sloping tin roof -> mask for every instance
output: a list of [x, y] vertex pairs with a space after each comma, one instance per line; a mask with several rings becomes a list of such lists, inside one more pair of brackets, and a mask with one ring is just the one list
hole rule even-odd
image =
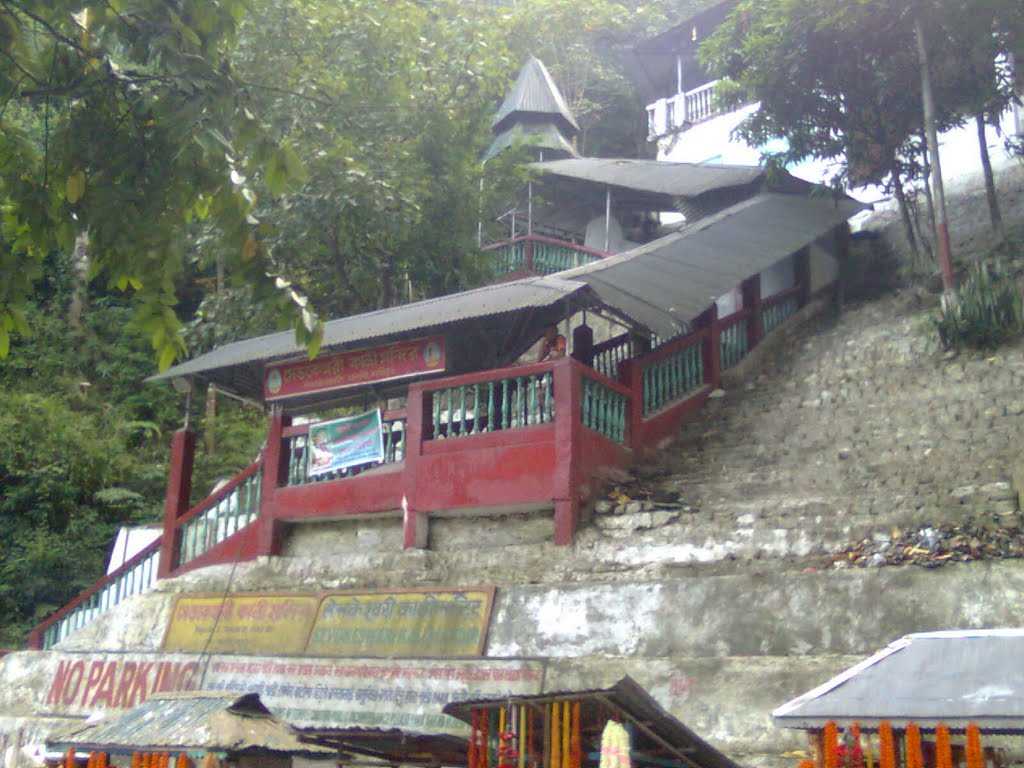
[[[329, 321], [325, 323], [322, 350], [334, 348], [411, 331], [426, 330], [469, 319], [501, 314], [522, 309], [546, 307], [563, 300], [586, 288], [582, 284], [570, 282], [551, 276], [522, 279]], [[153, 381], [194, 374], [225, 367], [290, 358], [305, 354], [305, 349], [296, 344], [293, 331], [285, 331], [226, 344], [147, 379]]]
[[304, 728], [300, 730], [302, 740], [329, 747], [343, 753], [373, 758], [393, 765], [464, 766], [468, 761], [468, 740], [462, 737], [446, 734], [424, 734], [395, 729], [350, 727], [346, 728]]
[[573, 158], [530, 164], [539, 172], [571, 179], [620, 187], [642, 192], [689, 198], [698, 196], [706, 192], [749, 184], [763, 177], [766, 171], [759, 166], [697, 164], [649, 160], [602, 158]]
[[573, 135], [580, 130], [578, 124], [544, 64], [535, 57], [531, 56], [522, 67], [515, 83], [494, 118], [492, 125], [495, 134], [505, 129], [514, 119], [517, 113], [549, 115], [562, 123], [567, 133]]
[[576, 157], [576, 150], [555, 125], [548, 123], [537, 124], [521, 123], [516, 123], [495, 137], [488, 149], [483, 156], [484, 161], [489, 160], [514, 144], [519, 143], [528, 147], [550, 150], [553, 156], [561, 156], [554, 153], [563, 153], [571, 157]]
[[865, 206], [849, 198], [838, 199], [775, 193], [761, 193], [695, 223], [684, 229], [634, 249], [579, 268], [558, 273], [563, 279], [587, 283], [602, 301], [640, 322], [664, 338], [670, 338], [686, 330], [688, 322], [705, 310], [712, 302], [747, 278], [760, 272], [802, 248], [861, 210]]
[[446, 704], [441, 712], [471, 724], [471, 710], [483, 707], [564, 699], [594, 699], [607, 704], [657, 736], [662, 742], [671, 746], [674, 751], [686, 755], [686, 762], [701, 768], [740, 768], [728, 756], [713, 747], [666, 710], [641, 686], [629, 676], [625, 676], [610, 688], [570, 691], [548, 692], [542, 694], [458, 701]]
[[208, 692], [156, 694], [138, 706], [128, 711], [70, 731], [48, 742], [49, 747], [64, 750], [71, 747], [79, 750], [115, 752], [200, 750], [222, 752], [270, 752], [330, 756], [335, 751], [322, 747], [302, 743], [288, 725], [276, 719], [262, 703], [257, 694], [232, 694]]
[[888, 720], [897, 728], [911, 721], [928, 730], [941, 722], [954, 729], [963, 729], [972, 721], [987, 731], [1024, 732], [1024, 629], [999, 630], [965, 630], [910, 634], [892, 643], [884, 649], [818, 687], [776, 709], [772, 715], [779, 726], [794, 728], [821, 728], [829, 720], [840, 722], [858, 721], [863, 727], [875, 727], [882, 720]]

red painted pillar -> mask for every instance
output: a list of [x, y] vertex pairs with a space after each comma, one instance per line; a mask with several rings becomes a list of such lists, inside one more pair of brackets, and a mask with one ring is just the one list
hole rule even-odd
[[406, 427], [406, 449], [402, 479], [403, 487], [403, 549], [424, 549], [428, 547], [429, 539], [429, 516], [427, 511], [420, 511], [416, 492], [419, 458], [422, 454], [425, 424], [423, 415], [430, 410], [424, 408], [424, 402], [427, 397], [422, 384], [414, 384], [409, 387], [406, 409], [407, 416]]
[[718, 326], [718, 306], [713, 303], [708, 309], [696, 318], [693, 323], [695, 330], [708, 329], [702, 344], [702, 351], [704, 375], [704, 381], [714, 389], [719, 387], [721, 382], [721, 356], [720, 333]]
[[751, 313], [747, 320], [747, 334], [748, 350], [753, 349], [764, 336], [761, 309], [761, 290], [760, 273], [746, 280], [741, 283], [742, 300], [744, 309], [749, 309]]
[[270, 416], [266, 445], [263, 452], [263, 461], [259, 517], [256, 539], [255, 551], [248, 553], [254, 556], [265, 555], [276, 555], [280, 554], [283, 523], [279, 518], [280, 513], [277, 502], [277, 491], [287, 470], [287, 457], [284, 451], [283, 430], [290, 425], [290, 418], [276, 405]]
[[627, 438], [628, 444], [636, 452], [642, 452], [644, 444], [643, 421], [643, 407], [642, 360], [639, 356], [625, 360], [620, 365], [620, 380], [629, 388], [631, 393], [629, 408], [628, 434]]
[[172, 437], [167, 487], [165, 497], [164, 522], [158, 569], [158, 578], [166, 578], [173, 570], [177, 559], [179, 540], [177, 525], [178, 519], [188, 511], [190, 499], [196, 435], [193, 431], [185, 429], [175, 431]]
[[555, 405], [555, 436], [554, 539], [556, 545], [565, 546], [572, 544], [579, 517], [579, 455], [582, 426], [581, 421], [581, 385], [579, 364], [570, 358], [563, 358], [553, 365], [553, 382]]

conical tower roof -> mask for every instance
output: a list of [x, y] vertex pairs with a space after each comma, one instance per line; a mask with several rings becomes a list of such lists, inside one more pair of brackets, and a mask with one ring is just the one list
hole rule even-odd
[[544, 64], [532, 55], [523, 66], [513, 87], [506, 97], [493, 122], [492, 129], [495, 134], [503, 132], [522, 119], [534, 122], [539, 118], [547, 118], [556, 124], [561, 132], [571, 138], [577, 134], [580, 129], [560, 92]]

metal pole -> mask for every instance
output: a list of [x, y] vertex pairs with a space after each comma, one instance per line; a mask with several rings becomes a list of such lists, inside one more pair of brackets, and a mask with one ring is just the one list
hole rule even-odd
[[527, 235], [532, 235], [533, 210], [532, 193], [533, 185], [531, 180], [528, 184], [528, 199], [527, 222]]
[[937, 228], [936, 237], [944, 290], [947, 295], [953, 295], [955, 287], [951, 258], [951, 249], [937, 132], [935, 116], [935, 108], [925, 36], [919, 10], [916, 11], [914, 21], [920, 66], [924, 117], [929, 154], [931, 159], [933, 193], [937, 206]]
[[611, 204], [611, 191], [609, 185], [606, 189], [605, 224], [604, 243], [604, 251], [607, 253], [610, 247], [610, 226]]
[[484, 180], [483, 176], [481, 175], [479, 186], [478, 217], [477, 239], [478, 247], [482, 247], [482, 206], [483, 202]]

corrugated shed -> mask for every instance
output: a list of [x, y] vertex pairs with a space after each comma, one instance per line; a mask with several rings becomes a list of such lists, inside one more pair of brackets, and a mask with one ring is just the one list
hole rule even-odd
[[740, 768], [735, 762], [702, 739], [697, 734], [668, 712], [641, 686], [627, 675], [610, 688], [551, 692], [535, 695], [457, 701], [445, 705], [442, 712], [470, 724], [472, 710], [518, 703], [534, 704], [565, 699], [596, 702], [599, 706], [598, 711], [619, 716], [639, 727], [644, 740], [658, 745], [694, 768]]
[[787, 703], [773, 712], [774, 721], [782, 727], [820, 729], [829, 719], [840, 723], [859, 722], [864, 728], [875, 728], [881, 720], [889, 720], [897, 729], [912, 721], [928, 730], [941, 722], [953, 729], [964, 729], [971, 721], [990, 732], [1024, 733], [1024, 629], [946, 631], [908, 635], [820, 686]]
[[356, 755], [377, 759], [393, 765], [460, 766], [467, 765], [468, 742], [465, 738], [447, 734], [424, 734], [395, 729], [386, 729], [353, 727], [349, 728], [306, 728], [301, 731], [302, 740], [332, 748], [345, 755]]
[[602, 158], [574, 158], [534, 164], [530, 166], [543, 174], [623, 188], [647, 193], [688, 198], [696, 197], [710, 191], [751, 184], [765, 176], [765, 170], [759, 166], [697, 164], [649, 160]]
[[[449, 324], [531, 308], [548, 307], [586, 289], [583, 284], [547, 276], [529, 278], [485, 287], [325, 322], [322, 352], [383, 337], [395, 336], [412, 331], [429, 331]], [[293, 331], [286, 331], [227, 344], [176, 366], [147, 380], [153, 381], [201, 373], [221, 368], [284, 359], [303, 355], [306, 351], [295, 343]]]
[[504, 100], [493, 121], [492, 128], [495, 133], [503, 131], [514, 122], [517, 114], [550, 115], [560, 124], [570, 136], [579, 132], [579, 127], [569, 108], [547, 69], [538, 58], [530, 56], [520, 71], [516, 81]]
[[276, 719], [262, 703], [257, 694], [229, 694], [206, 692], [153, 695], [142, 704], [126, 712], [63, 734], [47, 741], [48, 748], [63, 751], [72, 747], [80, 751], [128, 752], [136, 751], [169, 751], [270, 752], [330, 756], [333, 750], [301, 742], [289, 726]]
[[559, 273], [560, 278], [587, 283], [602, 301], [642, 323], [662, 337], [670, 338], [687, 330], [688, 322], [705, 310], [713, 301], [743, 281], [780, 261], [848, 219], [865, 206], [848, 198], [838, 200], [822, 197], [762, 193], [681, 230], [635, 249], [585, 266]]

